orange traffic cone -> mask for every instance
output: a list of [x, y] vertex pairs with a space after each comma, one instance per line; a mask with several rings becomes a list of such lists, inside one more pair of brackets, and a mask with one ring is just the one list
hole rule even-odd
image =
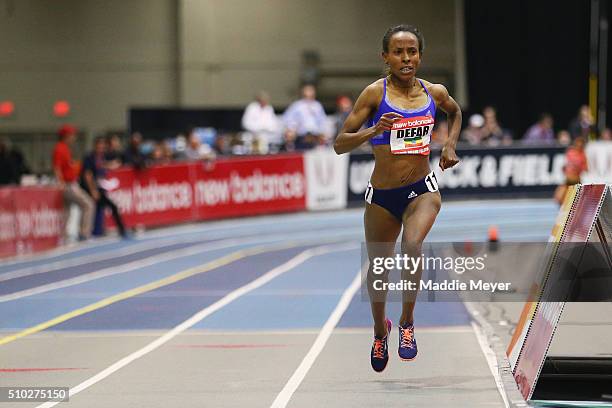
[[488, 230], [488, 241], [491, 242], [498, 242], [498, 230], [497, 226], [491, 225]]
[[491, 225], [488, 230], [488, 234], [489, 250], [492, 251], [496, 251], [498, 248], [499, 237], [498, 230], [497, 226]]

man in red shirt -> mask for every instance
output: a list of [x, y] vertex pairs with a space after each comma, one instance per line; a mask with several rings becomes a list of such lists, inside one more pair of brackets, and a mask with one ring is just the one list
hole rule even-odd
[[77, 204], [81, 211], [81, 215], [79, 235], [79, 240], [86, 240], [91, 236], [92, 230], [92, 225], [95, 208], [95, 203], [91, 197], [79, 186], [78, 179], [80, 168], [80, 164], [72, 160], [72, 156], [70, 148], [74, 141], [77, 133], [76, 128], [70, 125], [63, 125], [58, 131], [59, 142], [54, 147], [52, 160], [55, 174], [60, 187], [63, 191], [65, 202], [65, 220], [67, 221], [71, 203]]

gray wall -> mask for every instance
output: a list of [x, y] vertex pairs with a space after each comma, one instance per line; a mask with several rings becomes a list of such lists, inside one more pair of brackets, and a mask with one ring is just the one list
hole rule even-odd
[[171, 0], [23, 0], [0, 1], [0, 98], [14, 100], [16, 107], [16, 117], [8, 121], [0, 121], [0, 129], [23, 129], [55, 127], [61, 121], [53, 117], [51, 112], [53, 101], [66, 98], [71, 104], [74, 112], [68, 120], [91, 129], [125, 126], [125, 108], [131, 104], [152, 105], [176, 103], [176, 33], [175, 2]]
[[51, 115], [51, 104], [58, 99], [66, 99], [72, 104], [73, 112], [69, 120], [91, 131], [126, 127], [126, 109], [131, 105], [146, 106], [179, 105], [187, 107], [204, 106], [244, 106], [258, 89], [268, 89], [276, 106], [284, 106], [293, 98], [299, 78], [301, 55], [304, 49], [318, 50], [322, 58], [322, 67], [329, 69], [363, 69], [373, 74], [366, 77], [323, 80], [322, 91], [329, 94], [343, 91], [356, 92], [374, 79], [382, 67], [380, 59], [380, 44], [383, 33], [390, 25], [406, 22], [419, 26], [426, 36], [427, 47], [422, 68], [423, 77], [440, 77], [455, 70], [456, 45], [454, 40], [455, 12], [454, 0], [418, 1], [396, 0], [374, 2], [363, 0], [106, 0], [0, 0], [0, 96], [0, 100], [9, 99], [16, 103], [16, 117], [0, 121], [0, 130], [53, 128], [62, 122]]

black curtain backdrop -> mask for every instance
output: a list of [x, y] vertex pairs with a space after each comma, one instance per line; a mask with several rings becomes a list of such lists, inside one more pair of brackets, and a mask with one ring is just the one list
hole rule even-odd
[[483, 106], [492, 105], [497, 109], [498, 118], [502, 126], [511, 130], [515, 139], [520, 139], [528, 127], [535, 122], [542, 112], [549, 112], [553, 115], [555, 131], [566, 128], [581, 104], [588, 104], [590, 2], [586, 0], [572, 1], [527, 0], [503, 1], [465, 0], [465, 29], [469, 101], [465, 123], [470, 114], [482, 111]]

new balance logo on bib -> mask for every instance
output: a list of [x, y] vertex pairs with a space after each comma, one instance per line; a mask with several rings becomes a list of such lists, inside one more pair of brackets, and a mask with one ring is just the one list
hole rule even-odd
[[392, 154], [417, 154], [428, 155], [430, 150], [429, 145], [432, 132], [434, 125], [434, 118], [430, 115], [426, 116], [418, 116], [401, 119], [394, 123], [390, 133], [390, 145]]

